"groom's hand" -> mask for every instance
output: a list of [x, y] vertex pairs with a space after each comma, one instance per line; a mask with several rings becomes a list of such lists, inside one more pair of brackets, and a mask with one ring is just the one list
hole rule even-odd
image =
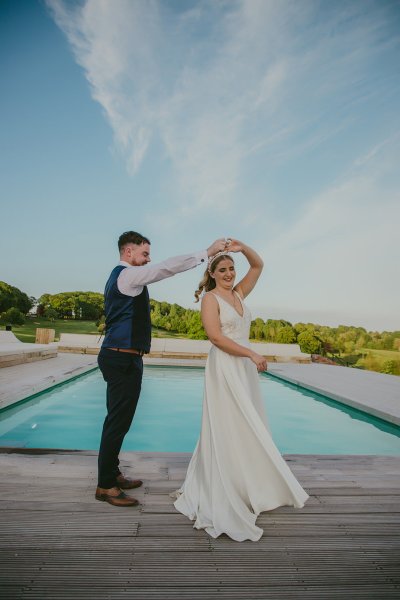
[[224, 238], [220, 238], [215, 241], [211, 246], [207, 248], [207, 253], [209, 257], [214, 255], [225, 250], [227, 250], [228, 246], [227, 245], [227, 240]]

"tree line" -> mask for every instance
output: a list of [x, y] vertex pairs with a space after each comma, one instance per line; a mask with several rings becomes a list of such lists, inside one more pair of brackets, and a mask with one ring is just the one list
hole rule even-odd
[[104, 311], [104, 297], [102, 293], [88, 291], [88, 292], [77, 291], [73, 292], [63, 292], [55, 294], [44, 293], [38, 300], [37, 312], [38, 316], [42, 316], [52, 319], [50, 320], [59, 319], [91, 320], [96, 321], [100, 319]]
[[298, 343], [302, 347], [307, 348], [306, 352], [315, 353], [322, 351], [340, 354], [350, 354], [365, 349], [390, 350], [400, 350], [400, 331], [388, 332], [368, 331], [362, 327], [341, 325], [333, 327], [310, 323], [297, 323], [293, 325], [289, 321], [268, 319], [267, 321], [257, 318], [251, 323], [250, 338], [261, 341], [283, 343]]
[[[364, 349], [400, 351], [400, 331], [367, 331], [364, 327], [344, 326], [332, 327], [309, 323], [292, 323], [282, 319], [266, 319], [256, 318], [251, 322], [250, 339], [262, 342], [283, 343], [298, 343], [303, 352], [314, 354], [344, 355], [358, 357]], [[60, 319], [91, 320], [96, 321], [100, 329], [104, 327], [104, 295], [96, 292], [84, 292], [80, 291], [51, 294], [45, 293], [37, 301], [18, 289], [4, 282], [0, 282], [0, 320], [3, 324], [8, 322], [18, 324], [23, 323], [26, 314], [33, 305], [37, 305], [37, 314], [51, 320]], [[176, 304], [151, 299], [151, 320], [154, 328], [182, 335], [194, 339], [207, 339], [202, 323], [199, 310], [186, 308]]]
[[17, 288], [6, 283], [7, 282], [0, 281], [0, 323], [5, 324], [23, 324], [24, 320], [24, 315], [29, 311], [36, 301], [35, 298], [31, 297]]

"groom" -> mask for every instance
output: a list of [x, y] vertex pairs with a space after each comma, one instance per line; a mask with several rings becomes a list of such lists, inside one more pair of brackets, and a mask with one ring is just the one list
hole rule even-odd
[[129, 231], [122, 234], [118, 241], [120, 263], [113, 269], [105, 287], [105, 336], [98, 358], [98, 363], [104, 379], [107, 383], [107, 413], [103, 427], [98, 460], [98, 485], [95, 496], [97, 500], [105, 501], [115, 506], [137, 506], [139, 501], [122, 491], [142, 486], [142, 481], [129, 479], [123, 476], [119, 469], [119, 454], [124, 438], [132, 423], [140, 393], [143, 369], [142, 356], [150, 351], [151, 339], [151, 326], [149, 296], [147, 285], [164, 279], [202, 264], [207, 265], [208, 257], [226, 249], [226, 239], [218, 239], [206, 250], [191, 254], [170, 258], [158, 264], [150, 266], [150, 240], [135, 231]]

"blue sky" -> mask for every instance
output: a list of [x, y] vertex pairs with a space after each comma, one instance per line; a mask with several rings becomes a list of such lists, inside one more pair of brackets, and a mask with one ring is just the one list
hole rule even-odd
[[[151, 237], [153, 261], [207, 247], [215, 237], [233, 236], [255, 247], [265, 260], [265, 272], [248, 302], [254, 316], [331, 324], [357, 324], [372, 329], [400, 329], [399, 225], [400, 219], [400, 5], [399, 1], [221, 0], [187, 1], [87, 0], [83, 2], [3, 0], [0, 5], [0, 63], [2, 90], [0, 97], [1, 157], [0, 169], [1, 213], [0, 278], [32, 295], [74, 290], [102, 291], [107, 276], [117, 260], [116, 241], [121, 232], [131, 228]], [[152, 297], [190, 307], [201, 268], [151, 286]], [[245, 260], [237, 258], [238, 272], [244, 273]]]

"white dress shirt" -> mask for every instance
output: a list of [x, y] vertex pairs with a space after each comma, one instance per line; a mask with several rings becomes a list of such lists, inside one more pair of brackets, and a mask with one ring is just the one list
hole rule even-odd
[[170, 277], [176, 274], [193, 268], [203, 263], [207, 265], [208, 258], [207, 251], [203, 250], [193, 254], [183, 255], [170, 258], [160, 263], [152, 265], [148, 264], [141, 266], [132, 266], [128, 263], [120, 260], [119, 265], [128, 267], [122, 270], [118, 277], [117, 282], [118, 290], [122, 293], [129, 296], [134, 297], [138, 295], [143, 291], [143, 287], [147, 285]]

